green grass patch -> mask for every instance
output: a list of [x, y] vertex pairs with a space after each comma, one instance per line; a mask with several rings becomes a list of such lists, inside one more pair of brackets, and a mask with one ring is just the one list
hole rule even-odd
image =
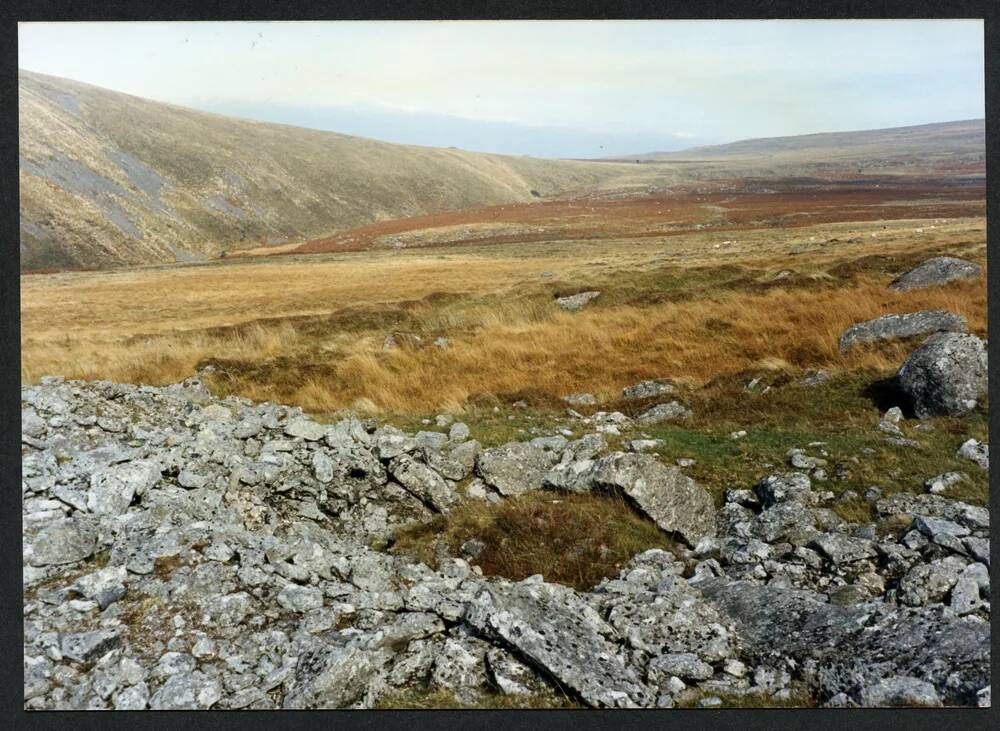
[[[877, 427], [884, 409], [896, 402], [886, 386], [886, 374], [862, 372], [843, 374], [820, 386], [806, 388], [779, 374], [765, 374], [754, 392], [743, 387], [755, 374], [733, 375], [684, 396], [695, 414], [685, 422], [648, 427], [641, 431], [664, 442], [656, 451], [668, 462], [684, 456], [697, 461], [687, 472], [720, 500], [726, 488], [748, 488], [768, 473], [789, 468], [787, 454], [790, 448], [803, 448], [816, 457], [824, 449], [828, 479], [816, 485], [839, 494], [850, 489], [860, 493], [875, 484], [887, 495], [903, 491], [922, 493], [924, 481], [942, 472], [957, 471], [967, 475], [967, 479], [950, 488], [944, 495], [978, 505], [988, 501], [987, 473], [955, 453], [966, 438], [988, 439], [988, 412], [985, 404], [963, 417], [905, 420], [900, 424], [907, 438], [917, 441], [920, 448], [891, 444]], [[842, 518], [854, 520], [864, 517], [868, 507], [851, 500], [835, 508]], [[838, 463], [843, 463], [850, 473], [845, 480], [832, 479]], [[748, 432], [743, 439], [733, 440], [730, 433], [741, 430]], [[808, 448], [809, 443], [823, 442], [822, 447]]]

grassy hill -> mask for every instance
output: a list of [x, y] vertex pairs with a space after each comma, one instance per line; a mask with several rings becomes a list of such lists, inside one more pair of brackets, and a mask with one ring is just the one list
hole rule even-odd
[[231, 118], [160, 103], [64, 79], [23, 71], [19, 72], [21, 218], [20, 260], [24, 269], [106, 266], [196, 260], [231, 248], [306, 240], [360, 225], [429, 212], [533, 200], [536, 194], [543, 196], [589, 187], [633, 170], [623, 165], [499, 156], [448, 149], [398, 145], [339, 134]]

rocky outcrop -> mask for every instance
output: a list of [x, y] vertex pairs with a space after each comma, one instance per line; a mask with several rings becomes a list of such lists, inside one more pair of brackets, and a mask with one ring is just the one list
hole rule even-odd
[[979, 277], [982, 268], [972, 262], [953, 257], [942, 256], [929, 259], [898, 277], [890, 285], [890, 289], [903, 292], [924, 287], [940, 285], [956, 280]]
[[906, 359], [896, 375], [900, 389], [908, 399], [915, 415], [920, 418], [939, 415], [959, 416], [975, 408], [979, 400], [988, 391], [987, 350], [984, 342], [972, 334], [940, 333], [930, 337]]
[[852, 325], [840, 337], [839, 346], [840, 352], [846, 352], [859, 343], [866, 343], [905, 338], [945, 331], [956, 332], [964, 332], [967, 328], [965, 317], [943, 310], [931, 310], [912, 313], [887, 315]]
[[[294, 408], [212, 396], [196, 379], [165, 387], [49, 380], [22, 389], [22, 515], [24, 607], [24, 707], [30, 709], [184, 709], [371, 708], [394, 692], [425, 688], [450, 692], [463, 703], [479, 704], [487, 694], [559, 693], [592, 708], [669, 707], [692, 697], [749, 695], [782, 701], [799, 692], [824, 705], [981, 704], [989, 699], [989, 511], [939, 494], [899, 493], [873, 500], [874, 515], [889, 533], [840, 520], [814, 466], [774, 474], [729, 490], [719, 511], [699, 485], [651, 455], [620, 453], [602, 456], [608, 445], [598, 433], [571, 440], [553, 434], [491, 450], [480, 460], [469, 430], [411, 433], [351, 417], [321, 425]], [[670, 550], [645, 550], [591, 590], [578, 591], [535, 576], [521, 581], [483, 576], [480, 567], [442, 552], [433, 567], [380, 549], [402, 526], [431, 523], [473, 496], [473, 483], [486, 492], [494, 481], [487, 498], [502, 501], [501, 486], [516, 495], [527, 485], [614, 492], [682, 539]], [[468, 478], [473, 464], [484, 475], [458, 490], [454, 480]], [[461, 549], [472, 562], [482, 550], [472, 538]]]

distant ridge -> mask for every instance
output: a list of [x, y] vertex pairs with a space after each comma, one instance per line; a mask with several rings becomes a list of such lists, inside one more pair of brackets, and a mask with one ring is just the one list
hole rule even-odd
[[869, 152], [877, 151], [898, 155], [910, 149], [922, 155], [932, 153], [930, 145], [941, 145], [941, 154], [964, 154], [972, 158], [985, 155], [985, 119], [975, 119], [871, 130], [819, 133], [791, 136], [747, 139], [719, 145], [701, 146], [670, 152], [650, 152], [627, 156], [616, 156], [607, 160], [656, 160], [713, 159], [745, 156], [778, 155], [797, 152], [825, 150], [842, 154], [850, 150]]

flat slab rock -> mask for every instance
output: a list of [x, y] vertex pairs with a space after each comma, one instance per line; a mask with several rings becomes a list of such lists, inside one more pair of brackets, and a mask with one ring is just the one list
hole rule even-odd
[[848, 352], [855, 344], [904, 338], [944, 331], [963, 332], [967, 330], [967, 323], [964, 317], [944, 310], [931, 310], [911, 313], [887, 315], [855, 324], [844, 331], [839, 341], [840, 352]]
[[716, 528], [714, 506], [710, 495], [677, 467], [665, 465], [651, 455], [615, 453], [596, 462], [592, 478], [595, 487], [621, 492], [629, 498], [663, 530], [676, 533], [688, 544], [694, 546], [704, 538], [714, 536]]
[[467, 623], [488, 639], [506, 644], [525, 660], [556, 680], [590, 706], [613, 708], [645, 707], [652, 704], [651, 693], [619, 653], [615, 632], [595, 610], [570, 589], [529, 579], [518, 583], [498, 583], [487, 586], [470, 602], [465, 617]]
[[476, 473], [489, 485], [505, 496], [512, 496], [540, 488], [546, 473], [556, 461], [556, 456], [550, 452], [526, 443], [514, 442], [484, 450], [477, 455], [475, 465]]

